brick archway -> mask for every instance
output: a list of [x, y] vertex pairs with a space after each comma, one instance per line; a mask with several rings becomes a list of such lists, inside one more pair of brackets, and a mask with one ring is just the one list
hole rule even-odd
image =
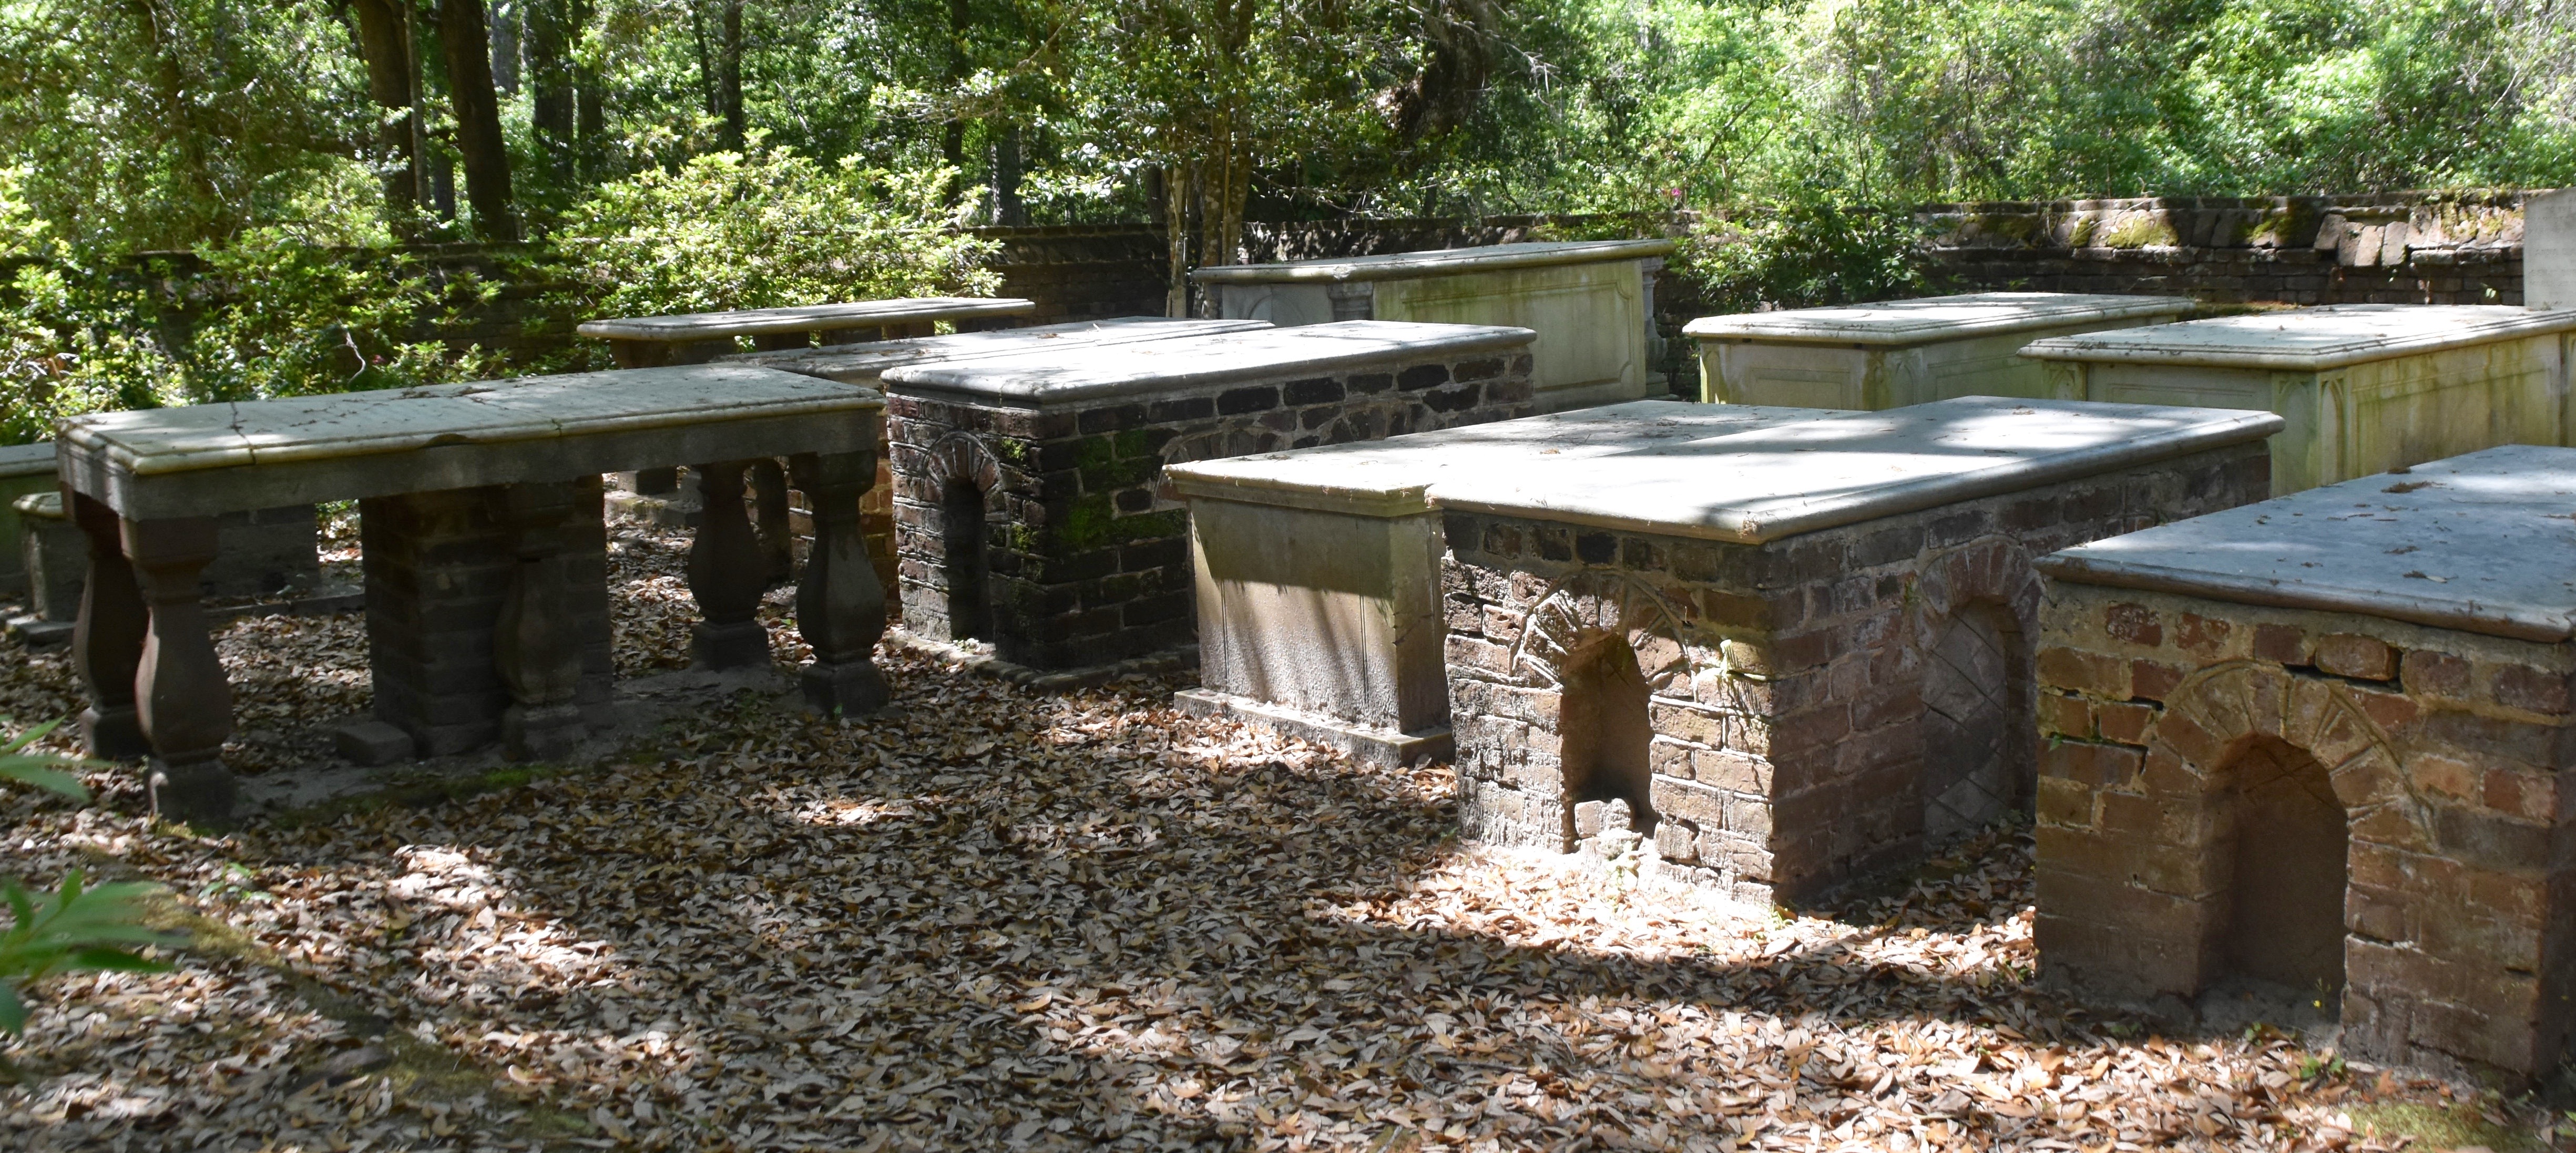
[[1951, 841], [1974, 832], [2010, 812], [2027, 810], [2036, 787], [2038, 749], [2032, 643], [2044, 588], [2020, 542], [1990, 535], [1927, 556], [1916, 584], [1898, 658], [1905, 667], [1920, 670], [1922, 770], [1918, 782], [1922, 831], [1927, 845]]
[[1517, 684], [1533, 688], [1562, 689], [1568, 661], [1606, 639], [1627, 645], [1654, 695], [1684, 701], [1692, 699], [1696, 666], [1714, 661], [1695, 662], [1685, 640], [1680, 617], [1653, 589], [1621, 573], [1588, 569], [1559, 583], [1532, 609], [1512, 654], [1511, 672]]

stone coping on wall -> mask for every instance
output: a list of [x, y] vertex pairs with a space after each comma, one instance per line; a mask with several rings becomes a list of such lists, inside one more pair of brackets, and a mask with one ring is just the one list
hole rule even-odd
[[1324, 283], [1405, 279], [1662, 257], [1676, 252], [1677, 244], [1669, 239], [1603, 241], [1527, 242], [1276, 264], [1213, 266], [1195, 270], [1190, 277], [1201, 284]]
[[1728, 339], [1844, 345], [1907, 346], [2041, 329], [2086, 322], [2181, 314], [2195, 307], [2189, 297], [2035, 292], [1985, 292], [1838, 306], [1712, 316], [1693, 320], [1683, 328], [1684, 335], [1704, 341]]
[[2281, 417], [2267, 412], [2169, 406], [1967, 397], [1878, 412], [1850, 413], [1776, 427], [1638, 448], [1607, 456], [1532, 464], [1507, 474], [1477, 474], [1433, 483], [1426, 495], [1442, 508], [1520, 515], [1569, 523], [1751, 544], [2268, 438], [2285, 426]]
[[2343, 304], [2049, 338], [2024, 346], [2021, 355], [2037, 359], [2316, 371], [2534, 335], [2576, 330], [2576, 310], [2533, 310], [2511, 306]]
[[54, 443], [48, 441], [24, 445], [0, 446], [0, 480], [51, 473], [56, 470], [56, 455]]
[[1041, 351], [1051, 352], [1270, 328], [1268, 321], [1180, 319], [1142, 316], [786, 350], [728, 354], [713, 363], [740, 363], [872, 387], [890, 369], [923, 363], [942, 363]]
[[2201, 596], [2222, 601], [2359, 614], [2522, 640], [2557, 643], [2576, 635], [2576, 449], [2517, 445], [2490, 449], [2412, 467], [2401, 474], [2378, 474], [2063, 551], [2037, 562], [2042, 572], [2058, 581]]
[[642, 466], [873, 448], [883, 396], [874, 390], [747, 365], [699, 365], [577, 374], [101, 414], [73, 418], [62, 425], [68, 475], [80, 491], [107, 501], [128, 519], [207, 515], [240, 509], [535, 480], [559, 480]]
[[1167, 466], [1165, 473], [1178, 495], [1381, 517], [1416, 515], [1432, 510], [1425, 491], [1434, 483], [1478, 470], [1513, 470], [1554, 456], [1589, 459], [1661, 441], [1691, 440], [1835, 415], [1837, 410], [1705, 404], [1664, 400], [1649, 400], [1406, 435], [1379, 441], [1324, 446]]
[[952, 364], [920, 365], [892, 370], [882, 377], [889, 391], [943, 396], [979, 404], [1034, 408], [1205, 388], [1243, 380], [1269, 380], [1304, 374], [1321, 376], [1395, 360], [1438, 360], [1486, 352], [1519, 352], [1537, 338], [1531, 330], [1513, 327], [1368, 321], [1348, 321], [1139, 343], [1098, 350], [1045, 351]]
[[922, 297], [888, 300], [628, 318], [605, 318], [583, 322], [576, 328], [580, 335], [603, 338], [665, 342], [692, 342], [723, 337], [825, 331], [892, 324], [963, 320], [1028, 314], [1036, 308], [1031, 300], [1011, 298]]

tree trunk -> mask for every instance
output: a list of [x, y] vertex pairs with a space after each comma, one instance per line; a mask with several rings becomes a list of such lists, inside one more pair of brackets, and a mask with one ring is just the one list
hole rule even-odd
[[1165, 168], [1163, 178], [1170, 280], [1167, 297], [1167, 317], [1182, 318], [1189, 316], [1190, 286], [1188, 276], [1191, 266], [1189, 258], [1190, 208], [1194, 199], [1195, 165], [1177, 164]]
[[447, 67], [451, 102], [456, 119], [456, 139], [465, 170], [468, 199], [474, 210], [477, 230], [488, 241], [518, 240], [506, 145], [501, 129], [481, 0], [439, 0], [439, 31]]
[[567, 0], [527, 0], [525, 45], [531, 101], [531, 124], [535, 142], [554, 185], [566, 185], [575, 169], [575, 91], [568, 44]]
[[[947, 80], [951, 94], [958, 91], [969, 74], [969, 61], [963, 45], [973, 22], [967, 0], [947, 0]], [[951, 117], [943, 127], [942, 153], [945, 164], [953, 170], [948, 182], [947, 201], [955, 204], [963, 194], [966, 160], [964, 146], [965, 122]]]
[[1027, 216], [1020, 194], [1022, 175], [1022, 128], [1015, 123], [1004, 126], [995, 139], [992, 168], [995, 222], [1009, 227], [1027, 224]]
[[743, 42], [741, 0], [726, 0], [720, 33], [716, 94], [723, 126], [721, 144], [724, 149], [739, 152], [746, 147], [746, 132], [742, 70]]
[[358, 50], [367, 70], [370, 97], [379, 108], [376, 144], [381, 154], [377, 159], [387, 205], [387, 214], [396, 235], [408, 239], [415, 233], [424, 175], [417, 149], [417, 75], [408, 26], [403, 14], [388, 0], [352, 0]]
[[521, 85], [521, 30], [525, 23], [525, 11], [529, 0], [493, 0], [491, 11], [490, 38], [491, 65], [496, 90], [500, 95], [515, 96]]
[[[606, 153], [605, 88], [597, 69], [576, 52], [572, 52], [575, 108], [575, 175], [582, 180], [597, 179]], [[579, 44], [582, 31], [588, 26], [593, 10], [591, 0], [559, 0], [566, 16], [561, 30], [569, 51]]]

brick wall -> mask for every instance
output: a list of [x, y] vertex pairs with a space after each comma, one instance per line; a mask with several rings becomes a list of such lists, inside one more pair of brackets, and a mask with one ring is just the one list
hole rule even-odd
[[[2259, 499], [2268, 491], [2268, 460], [2260, 443], [2201, 453], [2160, 464], [1748, 545], [1568, 526], [1516, 517], [1458, 513], [1446, 516], [1447, 661], [1463, 820], [1471, 837], [1563, 851], [1587, 849], [1607, 825], [1577, 807], [1619, 793], [1667, 874], [1755, 903], [1808, 901], [1844, 882], [1918, 859], [1926, 845], [1927, 662], [1956, 622], [1977, 614], [2017, 650], [2004, 669], [2028, 694], [2029, 640], [2038, 628], [2039, 583], [2030, 559], [2049, 551]], [[1632, 656], [1649, 692], [1646, 779], [1612, 787], [1568, 773], [1567, 688], [1603, 645]], [[2030, 753], [2004, 749], [2006, 804], [2027, 803]], [[1995, 732], [2030, 732], [2026, 699], [1989, 721]]]
[[[1186, 645], [1195, 634], [1186, 509], [1159, 492], [1163, 465], [1327, 443], [1341, 443], [1527, 415], [1532, 395], [1527, 353], [1483, 353], [1411, 363], [1396, 362], [1328, 376], [1250, 380], [1036, 411], [905, 394], [890, 395], [887, 408], [901, 598], [906, 629], [943, 642], [964, 633], [992, 640], [1003, 659], [1039, 668], [1082, 668]], [[949, 500], [952, 481], [971, 485], [982, 496], [985, 627], [950, 606]]]

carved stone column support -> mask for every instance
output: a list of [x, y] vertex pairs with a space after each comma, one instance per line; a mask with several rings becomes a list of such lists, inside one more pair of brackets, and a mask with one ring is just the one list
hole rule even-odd
[[140, 727], [134, 689], [148, 627], [148, 612], [125, 552], [119, 518], [107, 505], [65, 488], [65, 505], [88, 541], [89, 566], [74, 631], [73, 652], [75, 666], [88, 691], [90, 702], [78, 721], [88, 755], [103, 759], [124, 760], [146, 755], [152, 750]]
[[1333, 321], [1374, 319], [1374, 282], [1358, 281], [1327, 284], [1326, 293], [1331, 306]]
[[494, 628], [494, 668], [512, 698], [502, 717], [504, 747], [514, 760], [556, 757], [574, 748], [588, 733], [575, 698], [583, 670], [582, 642], [574, 626], [566, 544], [575, 510], [575, 483], [515, 483], [494, 492], [518, 562]]
[[756, 510], [756, 526], [767, 579], [771, 584], [785, 583], [793, 574], [792, 531], [786, 471], [777, 459], [764, 457], [749, 461], [749, 474]]
[[122, 542], [148, 610], [148, 628], [134, 689], [141, 731], [151, 744], [150, 794], [155, 814], [164, 818], [217, 827], [229, 824], [236, 791], [234, 779], [221, 762], [222, 745], [233, 729], [230, 688], [214, 646], [200, 600], [199, 574], [217, 555], [218, 528], [214, 517], [121, 522]]
[[703, 500], [702, 520], [689, 552], [686, 571], [703, 620], [692, 628], [692, 655], [700, 668], [723, 669], [763, 664], [769, 660], [768, 636], [755, 615], [766, 584], [766, 560], [743, 506], [744, 472], [751, 462], [739, 460], [694, 466]]
[[873, 451], [837, 454], [803, 454], [791, 459], [797, 487], [805, 492], [812, 510], [813, 544], [797, 592], [798, 625], [817, 660], [800, 671], [800, 684], [809, 709], [828, 715], [855, 717], [881, 709], [890, 696], [882, 676], [872, 661], [873, 648], [886, 627], [885, 597], [867, 549], [861, 523], [860, 500], [877, 480]]

